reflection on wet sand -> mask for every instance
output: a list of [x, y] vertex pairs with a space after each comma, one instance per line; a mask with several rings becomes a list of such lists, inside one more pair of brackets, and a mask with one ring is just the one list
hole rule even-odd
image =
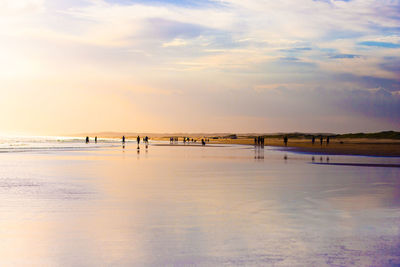
[[[2, 155], [0, 173], [0, 261], [2, 266], [23, 265], [66, 265], [79, 266], [116, 265], [121, 266], [208, 265], [278, 265], [287, 266], [356, 265], [361, 266], [374, 265], [383, 266], [400, 262], [399, 254], [400, 184], [396, 168], [360, 168], [352, 166], [309, 164], [310, 155], [286, 154], [277, 151], [233, 146], [215, 147], [208, 145], [203, 149], [186, 145], [177, 147], [150, 145], [137, 150], [136, 143], [123, 147], [78, 151], [56, 151], [52, 153], [21, 153]], [[378, 164], [382, 159], [332, 157], [330, 162], [342, 162], [351, 160], [355, 162]]]
[[327, 162], [325, 163], [313, 163], [315, 164], [324, 165], [328, 165], [345, 166], [350, 166], [367, 167], [381, 167], [396, 168], [400, 168], [400, 164], [383, 164], [365, 163], [329, 163], [329, 158], [327, 158]]

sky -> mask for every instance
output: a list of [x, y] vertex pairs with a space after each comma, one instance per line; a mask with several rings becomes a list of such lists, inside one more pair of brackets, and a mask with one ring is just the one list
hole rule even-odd
[[369, 132], [387, 130], [400, 130], [400, 0], [201, 0], [0, 0], [0, 134], [17, 134], [54, 135], [106, 131], [133, 132], [205, 132], [266, 133], [295, 131], [310, 132]]

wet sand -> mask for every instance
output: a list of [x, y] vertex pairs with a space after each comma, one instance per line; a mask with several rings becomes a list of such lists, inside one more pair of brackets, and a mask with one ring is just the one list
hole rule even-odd
[[[359, 139], [351, 139], [331, 140], [328, 146], [325, 141], [320, 146], [319, 140], [316, 140], [315, 144], [313, 145], [310, 140], [300, 139], [289, 140], [287, 148], [281, 139], [267, 139], [265, 141], [265, 146], [271, 146], [276, 147], [280, 150], [285, 150], [295, 152], [329, 155], [351, 155], [374, 156], [400, 157], [400, 142], [396, 140]], [[210, 140], [211, 143], [232, 144], [254, 144], [254, 139], [222, 139]]]
[[[72, 142], [65, 144], [54, 141], [27, 145], [22, 153], [13, 153], [15, 149], [0, 155], [0, 266], [392, 266], [400, 264], [400, 198], [400, 184], [398, 168], [383, 168], [310, 164], [311, 155], [250, 146], [208, 144], [204, 147], [188, 145], [158, 145], [152, 141], [147, 150], [143, 144], [138, 151], [135, 141], [129, 141], [123, 147], [120, 142], [91, 144]], [[341, 156], [329, 156], [330, 163], [383, 164], [400, 164], [400, 158]], [[328, 156], [318, 156], [318, 162], [326, 162]]]
[[[152, 146], [183, 146], [198, 147], [202, 147], [207, 146], [207, 144], [203, 146], [202, 144], [197, 142], [198, 143], [187, 143], [185, 144], [181, 142], [177, 143], [160, 143], [152, 144]], [[224, 147], [221, 145], [214, 145], [211, 147]]]
[[326, 165], [341, 166], [348, 166], [365, 167], [378, 167], [395, 168], [400, 168], [400, 164], [381, 164], [363, 163], [327, 163], [319, 162], [321, 163], [316, 162], [312, 164], [322, 165]]

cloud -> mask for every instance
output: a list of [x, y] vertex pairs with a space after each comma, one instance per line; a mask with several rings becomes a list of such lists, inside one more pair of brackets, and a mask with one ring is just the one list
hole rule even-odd
[[397, 79], [393, 79], [377, 77], [373, 76], [359, 76], [348, 73], [340, 73], [342, 74], [337, 74], [333, 76], [336, 79], [343, 82], [349, 82], [354, 85], [353, 86], [353, 87], [357, 87], [361, 89], [363, 88], [367, 89], [376, 88], [385, 88], [385, 90], [392, 91], [396, 91], [400, 90], [400, 84]]
[[186, 38], [193, 38], [197, 37], [207, 30], [207, 28], [201, 26], [196, 24], [187, 23], [183, 23], [178, 21], [161, 19], [162, 18], [151, 18], [146, 20], [145, 20], [143, 26], [143, 30], [139, 33], [140, 37], [151, 37], [159, 39], [163, 39]]
[[178, 47], [187, 45], [187, 42], [185, 40], [177, 38], [173, 39], [172, 41], [164, 43], [162, 46], [165, 47]]
[[20, 0], [16, 1], [10, 0], [3, 0], [1, 1], [0, 2], [0, 14], [3, 16], [11, 16], [36, 13], [44, 10], [45, 5], [44, 4], [44, 0]]
[[391, 58], [387, 58], [384, 63], [381, 63], [380, 66], [381, 68], [387, 71], [393, 72], [397, 74], [400, 80], [400, 58], [398, 57], [389, 57]]
[[298, 61], [299, 59], [300, 58], [292, 57], [281, 57], [280, 60], [285, 61]]
[[[370, 0], [330, 1], [292, 0], [263, 1], [255, 0], [192, 1], [188, 0], [148, 1], [112, 0], [58, 0], [50, 1], [30, 0], [12, 1], [1, 1], [0, 38], [2, 45], [0, 52], [0, 77], [6, 86], [4, 90], [14, 90], [17, 86], [13, 79], [25, 81], [27, 89], [29, 81], [52, 79], [78, 87], [94, 93], [101, 88], [111, 94], [124, 92], [136, 87], [133, 94], [142, 94], [148, 107], [152, 107], [152, 99], [157, 98], [157, 109], [162, 109], [166, 115], [174, 109], [187, 109], [198, 106], [207, 111], [228, 115], [247, 116], [259, 116], [301, 114], [311, 117], [320, 109], [327, 116], [339, 112], [343, 118], [348, 114], [350, 122], [353, 115], [359, 117], [365, 112], [378, 120], [387, 115], [389, 120], [399, 119], [391, 114], [398, 108], [399, 76], [398, 51], [400, 41], [399, 14], [400, 2]], [[146, 106], [132, 101], [136, 109], [147, 110]], [[155, 93], [149, 96], [140, 91], [139, 87]], [[370, 113], [365, 109], [369, 105], [373, 106], [376, 113]], [[346, 108], [342, 107], [340, 103], [346, 103]], [[68, 89], [56, 87], [60, 91]], [[351, 103], [358, 108], [352, 108]]]

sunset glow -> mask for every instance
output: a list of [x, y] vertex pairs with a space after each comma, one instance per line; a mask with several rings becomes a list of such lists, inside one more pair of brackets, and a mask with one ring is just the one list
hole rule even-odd
[[393, 130], [400, 130], [400, 0], [295, 0], [262, 1], [214, 0], [201, 1], [179, 0], [153, 1], [117, 0], [50, 0], [0, 0], [0, 122], [3, 133], [50, 134], [67, 134], [102, 131], [158, 132], [240, 132], [315, 131], [338, 132]]

